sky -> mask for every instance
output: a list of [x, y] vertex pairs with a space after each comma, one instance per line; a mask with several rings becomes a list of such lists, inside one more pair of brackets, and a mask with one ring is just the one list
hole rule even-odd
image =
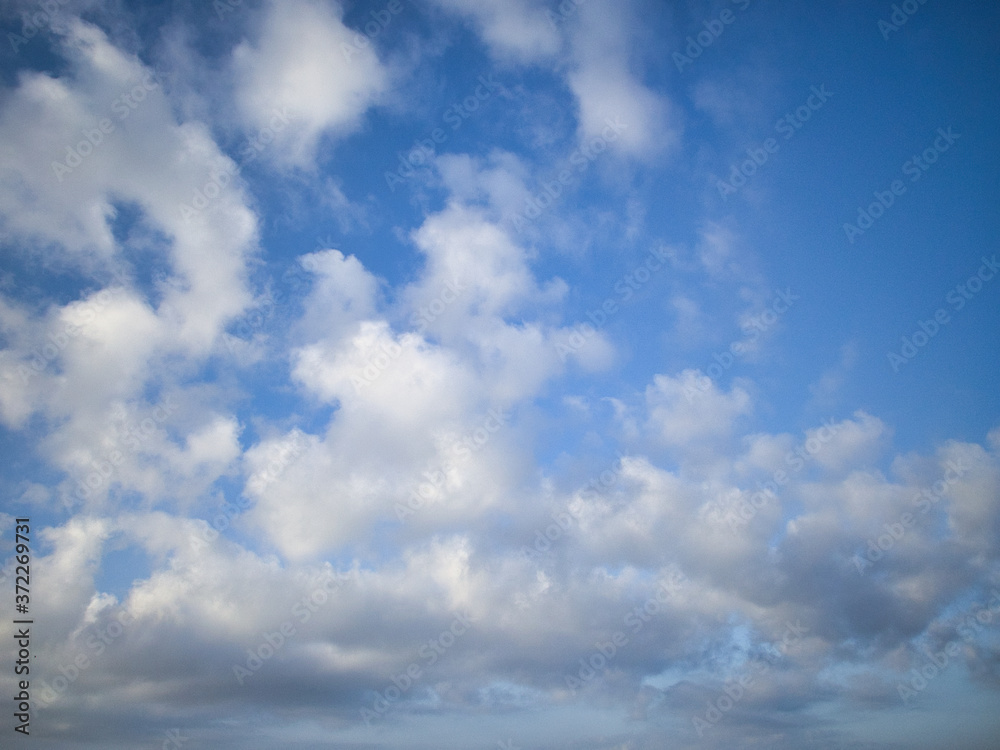
[[5, 0], [0, 6], [0, 651], [4, 744], [44, 748], [600, 750], [993, 748], [1000, 733], [1000, 326], [998, 5], [970, 0], [794, 4], [756, 0], [213, 0]]

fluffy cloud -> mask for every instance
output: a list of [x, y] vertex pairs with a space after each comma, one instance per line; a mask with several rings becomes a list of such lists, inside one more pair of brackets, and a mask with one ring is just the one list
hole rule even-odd
[[[578, 137], [581, 145], [586, 146], [596, 141], [602, 141], [601, 151], [608, 145], [635, 159], [669, 151], [677, 145], [678, 125], [674, 108], [666, 98], [650, 89], [632, 72], [635, 61], [630, 58], [630, 38], [639, 20], [631, 16], [631, 9], [605, 0], [574, 4], [566, 20], [560, 23], [552, 11], [526, 0], [491, 6], [464, 0], [437, 0], [439, 5], [470, 20], [495, 57], [506, 62], [528, 65], [558, 56], [567, 69], [566, 81], [578, 104]], [[609, 122], [622, 124], [610, 137]]]
[[541, 6], [532, 0], [514, 0], [501, 4], [487, 4], [477, 3], [472, 0], [436, 0], [437, 4], [470, 20], [495, 55], [527, 63], [545, 59], [559, 51], [561, 44], [559, 34]]
[[314, 0], [294, 0], [294, 2], [268, 2], [258, 40], [242, 42], [233, 52], [233, 70], [236, 81], [235, 99], [252, 133], [271, 131], [278, 144], [276, 153], [281, 161], [306, 168], [315, 155], [320, 138], [327, 133], [341, 135], [357, 129], [365, 112], [386, 91], [390, 72], [381, 64], [367, 37], [363, 46], [354, 42], [358, 33], [344, 25], [340, 3], [321, 3]]
[[[352, 27], [383, 7], [298, 0], [242, 7], [240, 17], [164, 33], [169, 55], [204, 61], [202, 72], [184, 68], [182, 97], [148, 61], [162, 58], [159, 35], [136, 31], [135, 43], [71, 16], [39, 37], [60, 60], [52, 70], [25, 56], [0, 110], [0, 237], [12, 260], [0, 276], [0, 417], [11, 457], [4, 479], [11, 512], [0, 513], [0, 580], [15, 578], [14, 519], [32, 516], [32, 728], [48, 747], [136, 747], [181, 734], [196, 747], [412, 746], [434, 736], [435, 747], [518, 746], [589, 748], [845, 746], [867, 736], [851, 724], [860, 710], [921, 742], [915, 723], [968, 698], [967, 715], [995, 708], [1000, 575], [1000, 427], [982, 438], [896, 437], [895, 395], [840, 408], [873, 345], [864, 337], [814, 389], [813, 330], [769, 323], [727, 367], [711, 352], [753, 324], [774, 288], [755, 257], [749, 224], [687, 204], [684, 171], [655, 172], [680, 135], [678, 107], [645, 64], [641, 31], [653, 7], [597, 1], [551, 5], [437, 0], [437, 8], [464, 21], [483, 44], [412, 9], [360, 44]], [[426, 182], [386, 192], [379, 166], [431, 124], [425, 120], [483, 47], [523, 98], [507, 110], [470, 117], [427, 158]], [[510, 221], [542, 189], [554, 142], [571, 151], [599, 137], [609, 117], [625, 123], [601, 180], [579, 181], [527, 225]], [[955, 641], [948, 674], [915, 700], [941, 706], [909, 714], [896, 687]], [[591, 314], [652, 248], [658, 248], [657, 282], [636, 287], [603, 323]], [[694, 83], [694, 106], [724, 125], [750, 104], [725, 105], [725, 85]], [[271, 128], [268, 156], [244, 172], [230, 147]], [[234, 104], [239, 133], [207, 100]], [[0, 623], [5, 658], [14, 657], [11, 620]], [[358, 141], [328, 160], [323, 139]], [[791, 332], [788, 362], [766, 357]], [[559, 106], [567, 114], [544, 120], [537, 110]], [[16, 685], [10, 671], [0, 673], [5, 695]], [[646, 178], [661, 177], [654, 206]]]

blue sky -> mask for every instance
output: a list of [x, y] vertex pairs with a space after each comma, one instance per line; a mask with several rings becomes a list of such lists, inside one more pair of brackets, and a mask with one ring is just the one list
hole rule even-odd
[[[43, 748], [475, 748], [605, 750], [660, 748], [986, 748], [995, 745], [1000, 670], [1000, 404], [996, 384], [999, 291], [997, 8], [980, 2], [827, 3], [808, 8], [768, 2], [289, 0], [149, 3], [103, 0], [9, 1], [0, 11], [0, 421], [4, 613], [14, 613], [15, 518], [31, 518], [30, 735]], [[13, 617], [3, 617], [3, 694], [17, 694]]]

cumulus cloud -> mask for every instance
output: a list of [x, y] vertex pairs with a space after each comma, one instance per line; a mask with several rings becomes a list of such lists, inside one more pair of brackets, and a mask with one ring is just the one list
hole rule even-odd
[[694, 371], [686, 371], [675, 377], [658, 374], [646, 392], [646, 400], [649, 407], [649, 426], [653, 433], [667, 444], [676, 447], [686, 446], [692, 441], [722, 437], [732, 435], [735, 419], [751, 412], [751, 402], [748, 393], [737, 386], [727, 394], [720, 392], [714, 383], [705, 383], [705, 377]]
[[524, 63], [536, 62], [551, 56], [560, 50], [561, 41], [558, 33], [541, 4], [528, 0], [515, 0], [501, 4], [484, 4], [466, 0], [435, 0], [441, 7], [458, 14], [471, 21], [493, 53], [499, 57], [508, 58]]
[[579, 9], [579, 24], [574, 27], [572, 42], [572, 69], [566, 80], [578, 100], [579, 114], [578, 135], [582, 144], [600, 136], [610, 121], [619, 120], [626, 125], [616, 146], [629, 156], [641, 158], [668, 151], [677, 145], [678, 123], [673, 106], [669, 100], [647, 87], [632, 69], [637, 61], [631, 57], [629, 43], [632, 24], [640, 23], [611, 2], [583, 3]]
[[[668, 99], [646, 86], [633, 70], [637, 61], [631, 58], [629, 40], [639, 20], [631, 15], [631, 8], [609, 2], [574, 3], [567, 19], [561, 22], [552, 10], [525, 0], [494, 6], [460, 0], [436, 0], [440, 6], [470, 20], [495, 57], [511, 64], [530, 65], [557, 57], [567, 70], [565, 79], [577, 102], [577, 132], [580, 143], [585, 146], [596, 140], [620, 150], [629, 157], [640, 158], [669, 151], [677, 145], [679, 124], [675, 109]], [[611, 124], [617, 128], [613, 136], [609, 135]]]
[[[919, 696], [995, 707], [1000, 575], [1000, 428], [953, 437], [897, 435], [896, 395], [843, 407], [848, 382], [865, 366], [863, 342], [843, 348], [840, 365], [817, 377], [811, 349], [775, 367], [769, 345], [797, 324], [761, 316], [790, 286], [775, 292], [745, 225], [669, 200], [661, 223], [639, 179], [621, 206], [602, 185], [577, 183], [579, 205], [552, 204], [527, 231], [509, 221], [535, 195], [550, 154], [537, 154], [517, 106], [437, 138], [427, 183], [382, 193], [380, 160], [435, 123], [406, 120], [422, 103], [399, 83], [447, 87], [480, 45], [515, 83], [566, 109], [563, 144], [570, 152], [599, 137], [611, 118], [627, 124], [611, 149], [642, 172], [680, 142], [680, 117], [666, 85], [654, 85], [634, 40], [648, 7], [599, 1], [552, 4], [439, 0], [433, 13], [409, 8], [359, 45], [354, 26], [384, 7], [300, 0], [243, 7], [241, 19], [209, 17], [187, 42], [168, 33], [170, 54], [205, 60], [204, 72], [184, 71], [186, 96], [223, 90], [239, 124], [173, 94], [151, 62], [160, 39], [135, 18], [136, 46], [72, 12], [38, 38], [60, 59], [50, 70], [30, 56], [8, 82], [0, 112], [0, 239], [11, 260], [0, 276], [0, 420], [11, 459], [3, 477], [8, 504], [0, 515], [0, 580], [15, 578], [15, 519], [31, 515], [32, 727], [48, 748], [153, 746], [179, 733], [197, 747], [345, 746], [475, 746], [596, 748], [849, 746], [866, 736], [851, 723], [859, 710], [894, 726], [911, 714], [897, 686], [949, 652], [948, 674]], [[700, 82], [693, 105], [725, 125], [750, 104], [725, 104], [726, 86]], [[231, 143], [270, 129], [268, 156], [243, 171]], [[711, 351], [759, 320], [771, 321], [724, 367]], [[617, 294], [650, 247], [659, 248], [657, 280]], [[13, 662], [16, 625], [0, 621], [0, 650]], [[568, 251], [572, 213], [584, 213], [585, 243]], [[461, 21], [445, 30], [424, 28], [441, 11]], [[326, 142], [363, 144], [327, 159]], [[5, 695], [16, 688], [9, 669], [0, 675]], [[382, 53], [395, 32], [400, 58]], [[197, 39], [212, 55], [182, 49]], [[815, 334], [794, 329], [796, 347]]]
[[344, 135], [358, 128], [365, 113], [387, 89], [389, 73], [366, 38], [363, 46], [355, 42], [357, 32], [344, 25], [341, 3], [323, 3], [312, 0], [294, 0], [294, 2], [267, 2], [259, 38], [241, 43], [233, 52], [232, 64], [236, 85], [234, 97], [252, 133], [269, 129], [278, 145], [267, 153], [276, 153], [280, 161], [301, 167], [310, 165], [323, 134]]

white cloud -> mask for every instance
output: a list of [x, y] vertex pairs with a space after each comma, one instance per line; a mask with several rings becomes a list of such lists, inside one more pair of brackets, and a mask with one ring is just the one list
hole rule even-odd
[[375, 314], [378, 300], [379, 282], [354, 256], [346, 256], [336, 249], [328, 249], [298, 257], [298, 262], [306, 271], [314, 275], [315, 281], [304, 303], [303, 315], [297, 325], [298, 335], [308, 341], [320, 339], [336, 343], [349, 330], [353, 329], [359, 321], [371, 319]]
[[356, 32], [344, 25], [340, 3], [321, 3], [314, 0], [268, 1], [259, 40], [242, 42], [233, 52], [233, 68], [236, 81], [235, 99], [253, 134], [269, 127], [275, 134], [275, 153], [279, 161], [301, 167], [309, 167], [315, 157], [320, 138], [325, 134], [344, 135], [358, 128], [365, 113], [388, 88], [389, 72], [380, 62], [370, 42], [360, 48], [354, 41]]
[[[439, 5], [470, 20], [496, 59], [507, 63], [531, 65], [556, 57], [567, 70], [566, 81], [576, 99], [578, 107], [578, 140], [583, 147], [597, 139], [603, 141], [603, 147], [616, 149], [632, 158], [645, 158], [671, 151], [678, 143], [678, 114], [668, 99], [644, 84], [634, 72], [635, 60], [631, 59], [633, 26], [641, 22], [633, 16], [631, 5], [601, 0], [593, 0], [575, 5], [569, 20], [558, 24], [550, 18], [551, 8], [526, 0], [492, 4], [479, 3], [472, 0], [436, 0]], [[624, 124], [613, 136], [609, 136], [609, 122]]]
[[[854, 413], [854, 420], [845, 420], [835, 426], [835, 436], [828, 441], [823, 441], [822, 448], [815, 453], [815, 460], [828, 471], [833, 472], [852, 466], [869, 465], [876, 461], [884, 448], [887, 439], [891, 433], [882, 421], [862, 411]], [[820, 433], [821, 427], [807, 433], [807, 446], [811, 438], [821, 441]]]
[[[9, 231], [55, 253], [50, 243], [73, 253], [67, 257], [86, 271], [102, 274], [121, 264], [111, 228], [118, 203], [138, 205], [143, 219], [168, 238], [165, 256], [171, 272], [159, 291], [162, 296], [157, 312], [163, 327], [175, 330], [174, 344], [205, 353], [226, 321], [243, 309], [249, 301], [244, 279], [246, 260], [256, 241], [256, 217], [245, 207], [243, 192], [233, 177], [206, 209], [184, 216], [180, 207], [192, 204], [195, 193], [210, 183], [213, 172], [229, 164], [199, 123], [178, 124], [154, 72], [110, 44], [102, 31], [81, 21], [72, 22], [62, 48], [74, 63], [70, 73], [58, 79], [39, 73], [25, 73], [0, 117], [0, 139], [10, 176], [0, 187], [0, 212]], [[42, 123], [37, 129], [20, 126], [25, 121]]]
[[838, 364], [824, 371], [817, 381], [809, 385], [813, 405], [819, 408], [827, 407], [835, 402], [849, 375], [856, 365], [858, 358], [858, 347], [856, 341], [850, 341], [840, 348]]
[[738, 418], [748, 415], [752, 412], [752, 404], [748, 392], [735, 385], [728, 394], [721, 391], [713, 383], [705, 384], [703, 377], [697, 371], [687, 370], [678, 376], [656, 375], [646, 390], [646, 400], [649, 410], [648, 425], [652, 433], [666, 444], [675, 448], [685, 448], [695, 443], [727, 437], [732, 434]]
[[572, 69], [566, 80], [578, 101], [579, 113], [578, 137], [582, 145], [601, 137], [610, 121], [618, 120], [627, 125], [613, 145], [631, 157], [647, 160], [656, 155], [672, 150], [678, 143], [678, 114], [668, 99], [646, 86], [634, 72], [630, 41], [633, 24], [639, 23], [631, 14], [631, 8], [617, 3], [602, 0], [579, 5], [579, 24], [572, 24]]
[[502, 3], [481, 3], [474, 0], [435, 0], [437, 4], [470, 20], [496, 57], [524, 63], [531, 63], [546, 59], [558, 52], [561, 46], [561, 39], [556, 29], [547, 16], [541, 4], [530, 0], [508, 0]]
[[[423, 727], [449, 725], [452, 747], [474, 746], [453, 716], [491, 715], [499, 726], [530, 726], [530, 712], [566, 747], [652, 748], [676, 741], [647, 728], [689, 723], [755, 656], [773, 651], [789, 621], [808, 628], [703, 746], [774, 743], [773, 726], [789, 729], [847, 702], [887, 705], [918, 644], [952, 637], [958, 608], [1000, 582], [1000, 428], [978, 442], [954, 440], [895, 456], [891, 416], [875, 408], [798, 425], [793, 403], [778, 409], [759, 396], [794, 383], [795, 373], [711, 382], [695, 369], [674, 370], [671, 332], [708, 347], [759, 312], [770, 289], [751, 261], [750, 240], [722, 223], [689, 222], [690, 251], [670, 250], [662, 295], [651, 286], [608, 328], [586, 329], [567, 313], [609, 292], [605, 270], [632, 264], [658, 220], [638, 188], [613, 207], [596, 191], [576, 248], [567, 253], [561, 205], [523, 234], [505, 228], [504, 219], [522, 208], [554, 143], [585, 144], [614, 115], [630, 125], [613, 148], [647, 167], [675, 140], [679, 122], [665, 91], [645, 82], [636, 5], [586, 0], [552, 26], [542, 2], [436, 3], [468, 20], [507, 72], [539, 85], [538, 109], [560, 107], [577, 123], [553, 128], [543, 155], [509, 149], [537, 124], [522, 111], [469, 121], [432, 163], [439, 176], [397, 214], [400, 193], [365, 194], [371, 173], [324, 163], [324, 175], [310, 173], [326, 138], [360, 135], [370, 109], [391, 98], [394, 78], [378, 56], [391, 35], [359, 48], [337, 2], [271, 0], [205, 32], [212, 39], [252, 28], [250, 39], [206, 62], [191, 92], [229, 84], [246, 134], [268, 125], [274, 107], [290, 113], [267, 158], [242, 176], [214, 139], [233, 124], [204, 102], [182, 101], [147, 77], [148, 67], [88, 23], [74, 21], [52, 35], [64, 60], [57, 73], [23, 73], [7, 92], [0, 118], [0, 212], [5, 244], [24, 248], [0, 280], [0, 409], [13, 459], [0, 553], [8, 554], [15, 515], [33, 516], [32, 614], [46, 626], [33, 634], [36, 701], [81, 653], [90, 659], [42, 717], [55, 749], [92, 735], [109, 747], [151, 745], [149, 727], [178, 726], [199, 746], [246, 748], [327, 741], [332, 731], [350, 745], [411, 746]], [[235, 357], [219, 345], [255, 298], [250, 284], [294, 256], [310, 282], [282, 295]], [[438, 42], [415, 16], [394, 40], [421, 53], [417, 91], [456, 69], [438, 67]], [[357, 714], [414, 662], [427, 670], [392, 706], [393, 717], [370, 731]], [[993, 680], [995, 654], [987, 635], [967, 644], [947, 680]], [[619, 630], [629, 639], [594, 680], [571, 693], [565, 678]], [[103, 116], [114, 125], [78, 166], [50, 169]], [[805, 411], [833, 400], [854, 359], [846, 347], [840, 366], [822, 376]], [[747, 104], [725, 105], [723, 87], [696, 88], [696, 103], [723, 123]], [[429, 666], [421, 654], [462, 612], [473, 624]], [[296, 181], [292, 207], [249, 192], [257, 178]], [[304, 255], [300, 216], [341, 235]], [[272, 649], [242, 684], [232, 670], [265, 643]], [[677, 571], [687, 580], [650, 612], [658, 584]], [[111, 103], [138, 85], [144, 99], [122, 119]], [[475, 139], [495, 126], [511, 136], [501, 149]], [[99, 651], [93, 639], [121, 618], [129, 623]], [[873, 540], [884, 548], [867, 572], [855, 566]], [[34, 280], [53, 269], [63, 275], [34, 299]], [[14, 644], [10, 620], [0, 623], [6, 657]], [[268, 642], [288, 622], [295, 627], [278, 646]], [[926, 514], [916, 502], [944, 486]], [[142, 60], [160, 42], [142, 35]], [[258, 227], [269, 254], [257, 259]]]
[[[329, 540], [356, 541], [356, 515], [384, 489], [397, 494], [391, 463], [381, 459], [385, 487], [363, 485], [362, 452], [346, 456], [346, 440], [331, 452], [309, 437], [306, 452], [285, 465], [273, 486], [286, 485], [263, 519], [278, 526], [272, 537], [292, 560], [284, 565], [220, 539], [206, 545], [200, 525], [160, 513], [123, 516], [117, 521], [77, 521], [45, 533], [58, 549], [41, 569], [64, 571], [58, 599], [39, 599], [39, 615], [60, 622], [64, 638], [44, 657], [52, 669], [86, 649], [86, 639], [124, 611], [132, 624], [56, 706], [67, 712], [79, 696], [145, 705], [145, 693], [115, 694], [114, 677], [129, 673], [168, 705], [183, 701], [185, 692], [204, 691], [207, 704], [239, 697], [267, 705], [265, 695], [294, 675], [308, 689], [337, 689], [339, 697], [325, 709], [349, 717], [369, 701], [364, 689], [379, 690], [418, 656], [421, 638], [443, 632], [458, 611], [473, 615], [473, 627], [445, 652], [433, 677], [400, 702], [402, 712], [433, 690], [442, 708], [468, 705], [467, 693], [516, 670], [515, 684], [543, 701], [563, 699], [564, 677], [616, 629], [627, 630], [630, 640], [609, 671], [585, 690], [612, 683], [638, 690], [643, 678], [676, 667], [687, 679], [657, 695], [668, 706], [685, 694], [678, 686], [715, 692], [742, 663], [739, 653], [758, 653], [781, 638], [788, 622], [803, 624], [806, 636], [782, 653], [781, 674], [761, 676], [752, 706], [763, 713], [782, 705], [788, 689], [796, 692], [804, 707], [827, 701], [822, 675], [832, 648], [864, 654], [868, 673], [908, 669], [888, 665], [905, 635], [932, 626], [941, 605], [972, 577], [937, 572], [956, 550], [929, 529], [914, 529], [882, 563], [890, 585], [873, 587], [846, 560], [888, 518], [906, 506], [913, 489], [870, 473], [796, 480], [782, 491], [804, 502], [771, 552], [766, 542], [783, 526], [782, 516], [765, 508], [758, 517], [767, 524], [731, 528], [703, 512], [716, 496], [740, 490], [724, 481], [711, 484], [633, 456], [620, 462], [620, 479], [611, 488], [546, 499], [556, 516], [574, 507], [574, 518], [550, 543], [551, 552], [526, 560], [517, 549], [535, 543], [534, 527], [519, 523], [514, 538], [498, 547], [486, 528], [473, 521], [465, 533], [434, 535], [399, 549], [399, 557], [331, 579], [329, 565], [295, 561]], [[953, 490], [957, 523], [996, 529], [998, 460], [977, 445], [949, 444], [936, 457], [942, 462], [963, 459], [973, 468]], [[171, 561], [135, 583], [121, 601], [96, 587], [93, 578], [105, 539], [118, 530], [155, 558]], [[240, 687], [231, 669], [284, 622], [292, 622], [296, 632]], [[668, 580], [675, 571], [687, 579], [633, 632], [623, 619], [654, 598], [657, 581]], [[335, 582], [304, 622], [301, 604], [325, 578]], [[954, 528], [955, 539], [968, 540], [970, 556], [986, 553], [971, 528]], [[732, 636], [733, 618], [746, 623], [746, 640]], [[898, 633], [883, 645], [870, 640], [874, 632]], [[759, 444], [781, 444], [782, 436], [760, 435]], [[262, 443], [253, 455], [258, 467], [269, 451]], [[693, 648], [706, 660], [686, 667]], [[869, 604], [844, 609], [851, 596]], [[830, 596], [809, 594], [820, 583]], [[300, 493], [310, 493], [310, 503], [297, 502]]]
[[[70, 65], [61, 76], [27, 72], [9, 95], [0, 123], [8, 177], [0, 188], [0, 213], [7, 231], [39, 254], [103, 283], [114, 273], [117, 281], [65, 303], [51, 303], [41, 317], [6, 301], [3, 315], [20, 329], [3, 352], [3, 379], [16, 388], [3, 401], [3, 419], [15, 427], [37, 412], [62, 428], [41, 443], [48, 458], [71, 475], [65, 487], [71, 497], [97, 464], [107, 470], [110, 451], [121, 450], [124, 438], [113, 425], [115, 409], [127, 408], [141, 420], [156, 406], [143, 404], [147, 386], [169, 389], [171, 378], [156, 363], [191, 356], [192, 363], [211, 354], [224, 326], [250, 303], [245, 270], [255, 250], [257, 224], [237, 175], [214, 183], [212, 176], [232, 166], [199, 122], [178, 123], [159, 76], [133, 56], [113, 46], [101, 30], [74, 18], [57, 40]], [[138, 450], [126, 450], [109, 477], [101, 477], [91, 501], [99, 502], [114, 485], [162, 497], [170, 485], [158, 471], [173, 477], [172, 490], [190, 498], [214, 480], [235, 457], [234, 422], [224, 417], [216, 424], [226, 435], [194, 421], [184, 450], [167, 440], [160, 423]], [[149, 287], [140, 288], [111, 227], [122, 211], [137, 209], [136, 225], [154, 239], [144, 249], [150, 262], [163, 268]], [[38, 127], [24, 128], [22, 122], [38, 122]]]

